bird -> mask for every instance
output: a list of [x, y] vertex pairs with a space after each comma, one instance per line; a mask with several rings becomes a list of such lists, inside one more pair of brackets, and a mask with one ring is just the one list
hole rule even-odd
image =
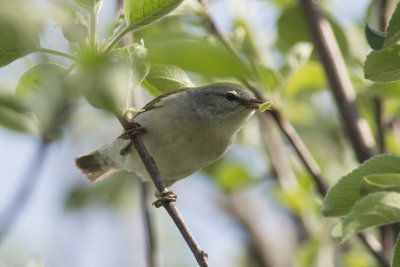
[[[220, 82], [200, 87], [190, 87], [169, 92], [159, 96], [151, 101], [132, 117], [132, 122], [139, 125], [145, 130], [141, 137], [143, 142], [149, 153], [153, 158], [166, 185], [170, 186], [177, 181], [189, 176], [204, 167], [214, 162], [226, 154], [232, 144], [237, 133], [264, 102], [255, 98], [249, 89], [236, 83]], [[117, 171], [124, 170], [135, 173], [139, 178], [146, 181], [151, 179], [137, 152], [132, 146], [131, 141], [123, 134], [112, 142], [90, 153], [79, 157], [75, 159], [76, 166], [87, 176], [88, 180], [93, 182], [107, 177]]]

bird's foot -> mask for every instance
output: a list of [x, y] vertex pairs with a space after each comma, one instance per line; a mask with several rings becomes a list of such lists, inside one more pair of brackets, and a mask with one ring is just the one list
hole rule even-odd
[[144, 127], [137, 123], [133, 122], [131, 122], [127, 128], [119, 137], [121, 139], [127, 140], [130, 139], [130, 136], [135, 135], [143, 135], [146, 131]]
[[173, 191], [164, 191], [160, 193], [158, 199], [154, 202], [151, 204], [153, 205], [157, 208], [158, 208], [164, 205], [163, 204], [171, 202], [176, 202], [176, 201], [178, 197]]

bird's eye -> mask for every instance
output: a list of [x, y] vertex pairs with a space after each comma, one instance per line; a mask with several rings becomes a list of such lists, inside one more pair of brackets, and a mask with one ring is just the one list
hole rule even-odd
[[231, 93], [228, 93], [223, 96], [229, 101], [233, 101], [237, 98], [236, 97], [235, 95]]

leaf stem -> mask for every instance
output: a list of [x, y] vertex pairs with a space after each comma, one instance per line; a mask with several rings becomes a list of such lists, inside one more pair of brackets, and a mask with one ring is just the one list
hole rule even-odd
[[104, 49], [104, 53], [108, 54], [115, 46], [127, 33], [131, 31], [131, 27], [127, 26], [121, 30], [117, 35], [106, 44]]
[[63, 57], [76, 61], [78, 61], [78, 58], [73, 55], [65, 53], [61, 51], [49, 49], [47, 48], [40, 47], [32, 51], [32, 53], [46, 53], [55, 55]]

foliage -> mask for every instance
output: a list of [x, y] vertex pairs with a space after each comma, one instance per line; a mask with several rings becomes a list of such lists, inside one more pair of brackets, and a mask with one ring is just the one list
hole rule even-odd
[[[179, 88], [204, 84], [217, 80], [224, 80], [244, 83], [261, 95], [272, 99], [274, 106], [299, 132], [309, 150], [321, 167], [325, 182], [335, 183], [326, 196], [321, 207], [321, 197], [316, 194], [315, 183], [297, 158], [294, 150], [288, 142], [283, 144], [284, 157], [289, 159], [287, 169], [295, 177], [294, 181], [282, 181], [270, 160], [277, 152], [272, 149], [260, 149], [264, 143], [259, 137], [275, 126], [269, 124], [261, 131], [252, 125], [240, 132], [237, 146], [243, 154], [249, 155], [247, 148], [257, 149], [253, 156], [268, 166], [262, 173], [256, 171], [255, 163], [245, 157], [229, 156], [204, 169], [203, 173], [227, 196], [232, 196], [244, 188], [257, 186], [266, 177], [278, 177], [280, 185], [274, 181], [266, 194], [263, 190], [263, 202], [273, 199], [275, 204], [289, 212], [296, 221], [305, 240], [302, 246], [298, 246], [292, 265], [303, 266], [349, 262], [356, 263], [360, 266], [374, 266], [374, 261], [369, 261], [369, 252], [351, 244], [338, 249], [328, 233], [327, 216], [342, 217], [341, 222], [334, 230], [335, 237], [345, 240], [358, 233], [377, 226], [400, 221], [400, 158], [393, 155], [400, 152], [400, 144], [398, 136], [400, 84], [400, 4], [396, 8], [386, 32], [379, 31], [370, 23], [364, 27], [365, 39], [357, 42], [326, 8], [326, 14], [348, 66], [356, 91], [357, 103], [361, 114], [373, 129], [378, 128], [371, 101], [376, 97], [386, 100], [385, 113], [388, 121], [384, 138], [390, 155], [377, 156], [357, 166], [343, 130], [338, 122], [336, 109], [330, 96], [326, 91], [329, 85], [324, 73], [324, 69], [316, 55], [302, 11], [295, 1], [268, 1], [277, 11], [276, 34], [255, 28], [249, 17], [234, 15], [225, 37], [232, 41], [232, 48], [215, 30], [205, 7], [195, 1], [169, 0], [125, 0], [121, 16], [103, 40], [99, 40], [99, 16], [103, 0], [56, 1], [45, 14], [53, 14], [50, 19], [59, 29], [68, 44], [66, 51], [47, 49], [45, 25], [49, 18], [38, 12], [38, 17], [27, 13], [24, 0], [0, 2], [0, 67], [4, 67], [31, 54], [46, 53], [46, 57], [30, 56], [25, 59], [35, 64], [26, 68], [13, 93], [0, 93], [0, 125], [11, 130], [33, 135], [50, 142], [63, 138], [64, 128], [73, 127], [69, 121], [84, 99], [93, 107], [119, 117], [132, 103], [132, 90], [143, 88], [154, 97]], [[116, 179], [94, 187], [80, 186], [74, 187], [66, 199], [66, 206], [72, 210], [82, 209], [89, 205], [117, 205], [122, 201], [119, 193], [130, 186], [128, 179]], [[398, 240], [392, 259], [394, 267], [400, 265], [400, 245]], [[372, 50], [367, 56], [353, 52], [354, 47], [364, 49], [368, 43]], [[16, 17], [9, 10], [21, 10], [21, 16]], [[352, 168], [353, 170], [336, 182], [339, 176]], [[356, 30], [360, 34], [362, 26], [357, 25]], [[135, 42], [128, 41], [133, 35]]]

